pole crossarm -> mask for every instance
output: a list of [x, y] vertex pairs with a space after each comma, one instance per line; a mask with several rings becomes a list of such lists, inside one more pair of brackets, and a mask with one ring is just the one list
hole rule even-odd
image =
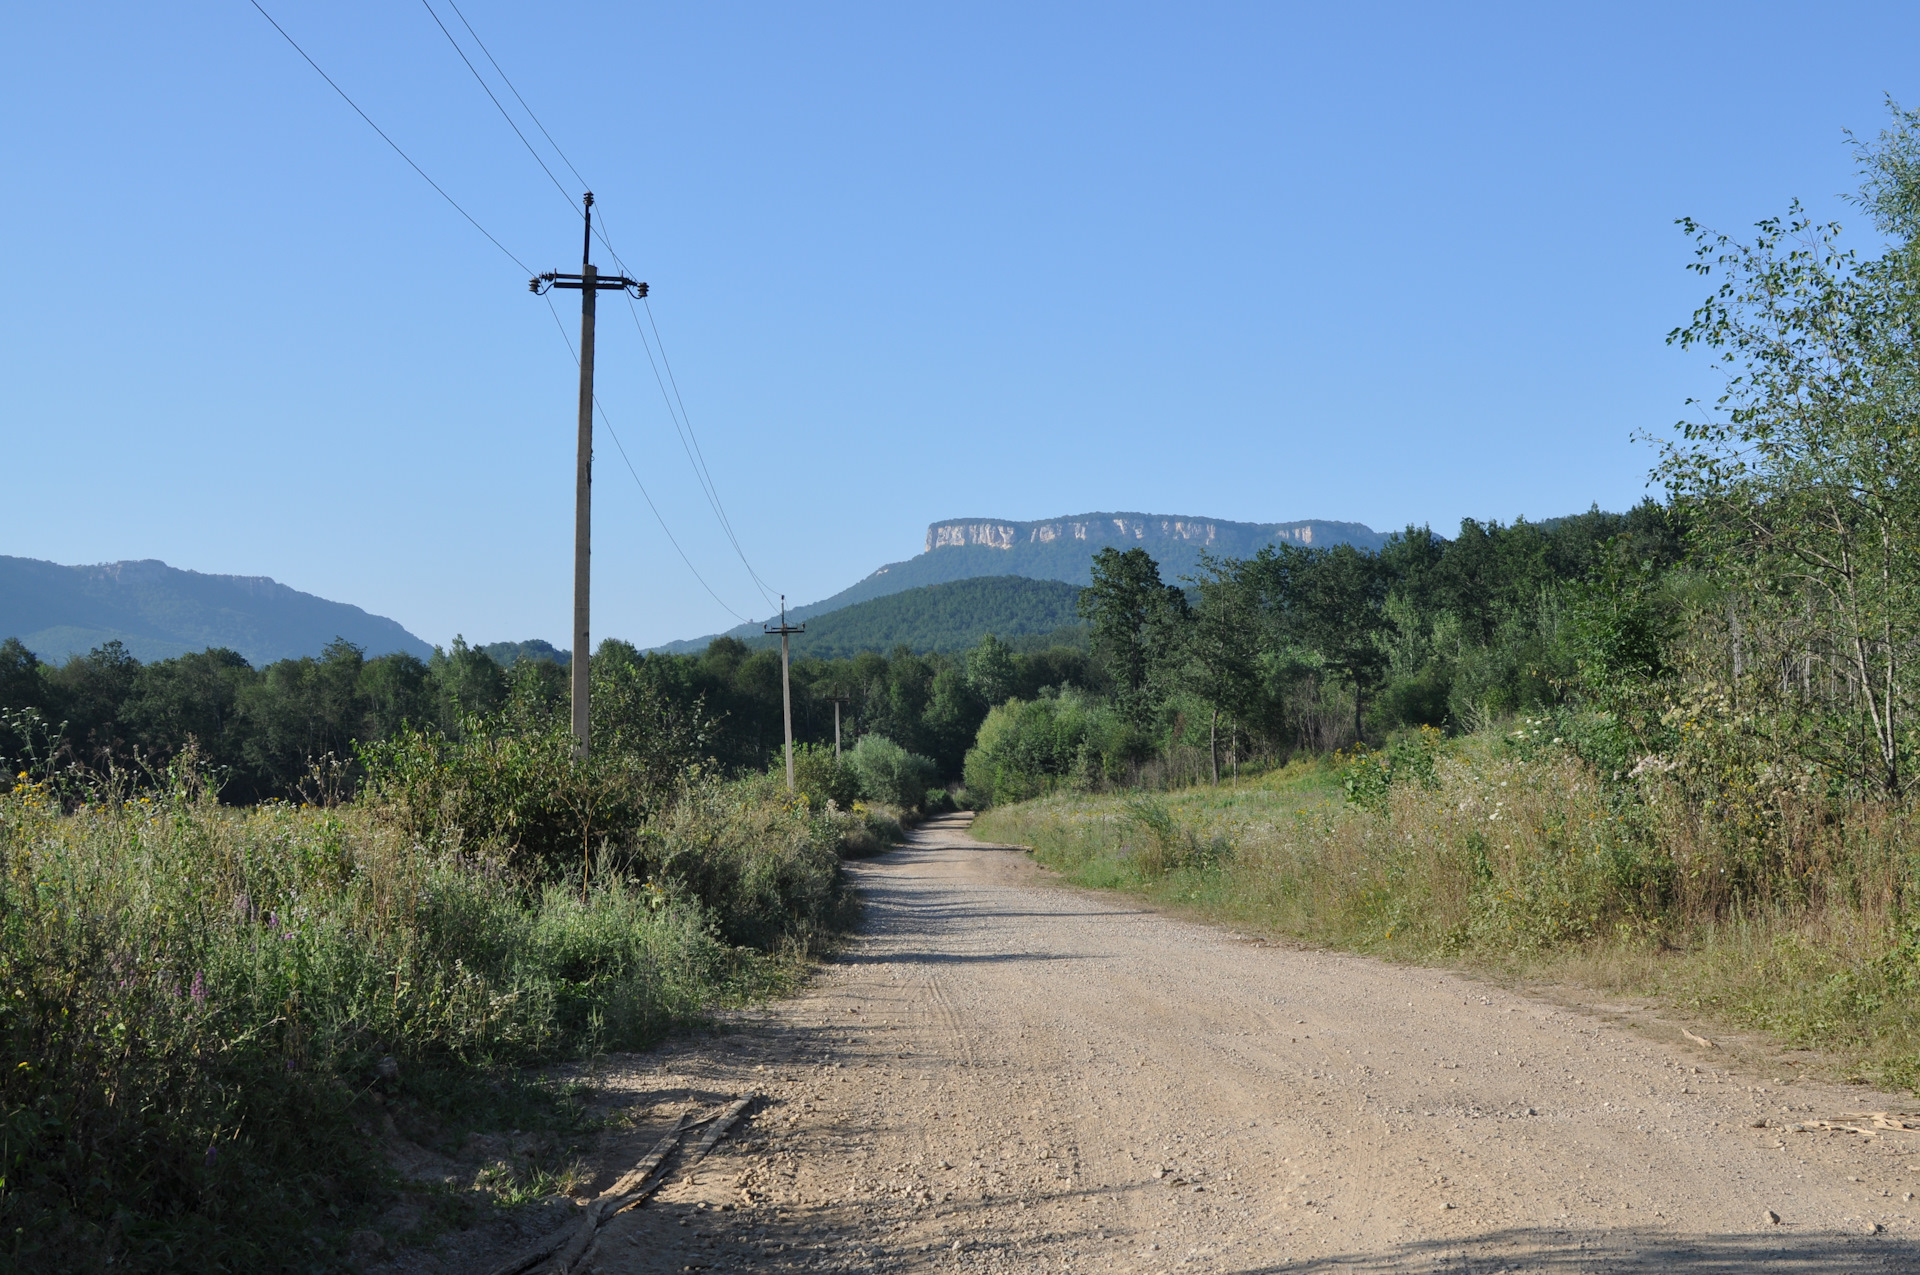
[[[549, 271], [529, 279], [529, 290], [539, 296], [554, 288], [566, 290], [582, 290], [586, 285], [586, 276], [581, 274], [571, 274]], [[621, 276], [597, 275], [592, 283], [595, 290], [623, 290], [636, 299], [645, 299], [649, 294], [648, 283]]]

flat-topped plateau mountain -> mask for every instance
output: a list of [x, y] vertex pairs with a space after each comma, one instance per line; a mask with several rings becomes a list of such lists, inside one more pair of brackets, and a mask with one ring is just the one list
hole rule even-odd
[[[1117, 512], [1080, 514], [1038, 521], [956, 517], [929, 525], [921, 554], [883, 566], [855, 584], [821, 601], [789, 609], [789, 619], [802, 620], [906, 590], [987, 576], [1021, 576], [1083, 587], [1090, 582], [1091, 559], [1105, 548], [1145, 548], [1160, 564], [1162, 578], [1171, 583], [1198, 570], [1203, 553], [1218, 557], [1249, 557], [1268, 545], [1322, 548], [1344, 543], [1378, 551], [1388, 537], [1360, 523], [1313, 519], [1275, 523], [1252, 523], [1190, 516]], [[711, 636], [669, 644], [659, 649], [671, 652], [696, 652], [711, 642]], [[747, 639], [761, 634], [757, 623], [730, 629], [726, 635]]]

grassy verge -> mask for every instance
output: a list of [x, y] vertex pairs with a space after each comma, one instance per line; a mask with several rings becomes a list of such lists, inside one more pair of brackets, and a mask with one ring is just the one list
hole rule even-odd
[[1920, 867], [1920, 831], [1906, 812], [1874, 807], [1779, 809], [1765, 828], [1715, 809], [1690, 807], [1657, 774], [1626, 784], [1609, 782], [1564, 750], [1486, 736], [1427, 750], [1412, 775], [1368, 789], [1366, 764], [1300, 763], [1261, 778], [1168, 794], [1061, 794], [989, 811], [975, 825], [978, 836], [1032, 846], [1037, 859], [1082, 885], [1128, 891], [1211, 920], [1400, 961], [1469, 968], [1506, 978], [1578, 985], [1609, 993], [1648, 996], [1701, 1018], [1768, 1032], [1789, 1046], [1818, 1050], [1842, 1075], [1902, 1088], [1920, 1087], [1920, 923], [1908, 917], [1907, 891]]
[[524, 1065], [644, 1046], [722, 1006], [780, 991], [798, 978], [810, 953], [845, 923], [851, 903], [837, 869], [841, 841], [872, 830], [851, 814], [813, 812], [770, 780], [688, 782], [618, 849], [603, 841], [588, 879], [520, 871], [503, 842], [464, 841], [459, 825], [422, 820], [371, 799], [338, 807], [220, 807], [188, 776], [145, 796], [61, 803], [45, 785], [22, 781], [0, 797], [0, 1251], [14, 1269], [256, 1271], [339, 1269], [349, 1233], [393, 1200], [396, 1183], [382, 1150], [395, 1137], [451, 1148], [478, 1130], [544, 1129], [555, 1135], [481, 1175], [479, 1197], [510, 1203], [565, 1184], [569, 1140], [587, 1129], [576, 1096], [522, 1078]]

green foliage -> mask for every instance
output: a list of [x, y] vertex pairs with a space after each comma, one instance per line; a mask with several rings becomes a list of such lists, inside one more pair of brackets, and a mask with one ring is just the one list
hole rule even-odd
[[1672, 342], [1718, 351], [1728, 378], [1714, 418], [1683, 423], [1680, 437], [1663, 448], [1662, 471], [1677, 506], [1687, 511], [1695, 557], [1715, 585], [1690, 617], [1683, 680], [1724, 687], [1738, 718], [1755, 711], [1771, 719], [1764, 751], [1801, 760], [1858, 793], [1900, 797], [1908, 782], [1920, 681], [1911, 670], [1920, 624], [1920, 405], [1920, 228], [1911, 211], [1920, 204], [1920, 115], [1894, 109], [1891, 128], [1857, 154], [1866, 178], [1860, 198], [1889, 240], [1881, 256], [1865, 261], [1840, 246], [1838, 226], [1813, 224], [1796, 203], [1785, 218], [1763, 220], [1752, 243], [1740, 244], [1683, 221], [1696, 240], [1699, 272], [1720, 284]]
[[[0, 1083], [0, 1231], [10, 1260], [29, 1269], [90, 1269], [108, 1257], [133, 1269], [295, 1269], [338, 1264], [344, 1231], [380, 1206], [387, 1178], [369, 1130], [385, 1118], [393, 1071], [456, 1093], [477, 1069], [642, 1046], [709, 1005], [771, 981], [846, 918], [836, 848], [864, 824], [854, 814], [814, 812], [765, 779], [730, 784], [692, 774], [647, 799], [613, 789], [635, 772], [574, 763], [564, 733], [471, 721], [461, 740], [414, 730], [381, 747], [362, 797], [348, 805], [220, 807], [188, 764], [140, 798], [97, 788], [74, 810], [44, 781], [17, 782], [0, 800]], [[594, 860], [585, 880], [571, 876], [584, 809]]]
[[710, 779], [689, 784], [676, 802], [648, 828], [638, 869], [670, 896], [694, 900], [728, 943], [769, 952], [789, 948], [805, 953], [845, 919], [846, 900], [837, 869], [839, 845], [851, 826], [849, 814], [835, 818], [813, 815], [806, 804], [787, 800], [783, 780], [762, 776], [729, 784]]
[[796, 744], [794, 752], [795, 789], [816, 809], [826, 809], [830, 803], [841, 810], [851, 809], [860, 792], [859, 776], [844, 758], [836, 756], [831, 744]]
[[1194, 827], [1182, 825], [1163, 800], [1149, 794], [1139, 794], [1126, 799], [1122, 809], [1136, 831], [1145, 834], [1145, 845], [1125, 844], [1123, 852], [1129, 855], [1132, 866], [1147, 879], [1155, 880], [1180, 871], [1204, 873], [1219, 868], [1232, 858], [1233, 846], [1230, 837], [1218, 831], [1203, 837]]
[[862, 737], [846, 755], [846, 764], [857, 778], [860, 794], [866, 800], [882, 802], [905, 809], [919, 809], [935, 779], [936, 769], [931, 759], [912, 753], [882, 735], [870, 734]]
[[1376, 809], [1382, 808], [1395, 785], [1413, 784], [1430, 789], [1437, 787], [1436, 762], [1442, 751], [1444, 738], [1437, 728], [1423, 726], [1396, 738], [1382, 751], [1370, 751], [1363, 747], [1335, 756], [1341, 787], [1350, 802], [1359, 806]]
[[1017, 672], [1014, 654], [995, 634], [989, 633], [966, 655], [965, 678], [974, 692], [989, 708], [996, 706], [1012, 696], [1016, 685]]
[[[1013, 575], [993, 575], [913, 588], [806, 618], [806, 632], [791, 639], [794, 658], [843, 659], [865, 652], [886, 652], [903, 645], [918, 653], [957, 653], [973, 646], [991, 633], [1005, 637], [1048, 635], [1075, 625], [1078, 588], [1072, 584]], [[750, 638], [750, 645], [777, 650], [777, 639]]]
[[511, 669], [518, 663], [525, 661], [542, 661], [566, 668], [570, 661], [570, 654], [539, 638], [515, 642], [494, 642], [485, 644], [479, 648], [502, 668]]
[[1012, 698], [989, 713], [966, 760], [964, 769], [966, 788], [975, 801], [984, 805], [1024, 801], [1062, 786], [1089, 788], [1121, 778], [1127, 763], [1141, 756], [1144, 735], [1113, 707], [1070, 689], [1030, 700]]
[[1177, 675], [1181, 631], [1189, 615], [1188, 601], [1178, 587], [1162, 584], [1157, 563], [1140, 547], [1119, 551], [1105, 547], [1093, 559], [1091, 583], [1079, 596], [1079, 614], [1089, 622], [1095, 655], [1104, 669], [1114, 703], [1132, 722], [1144, 726], [1164, 700]]

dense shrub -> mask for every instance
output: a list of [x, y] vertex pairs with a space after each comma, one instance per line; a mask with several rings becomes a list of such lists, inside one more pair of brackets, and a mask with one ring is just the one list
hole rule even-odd
[[981, 804], [999, 804], [1027, 799], [1061, 786], [1092, 788], [1123, 776], [1126, 764], [1141, 752], [1141, 735], [1115, 708], [1071, 689], [1031, 700], [1011, 699], [990, 711], [965, 762], [966, 790]]
[[[218, 805], [188, 768], [147, 795], [55, 799], [47, 782], [20, 780], [0, 800], [0, 1043], [0, 1263], [47, 1270], [121, 1268], [267, 1271], [337, 1265], [338, 1229], [377, 1204], [386, 1172], [368, 1133], [383, 1117], [372, 1095], [394, 1070], [443, 1074], [644, 1045], [716, 1000], [765, 981], [831, 929], [844, 906], [834, 850], [858, 817], [816, 814], [765, 780], [731, 784], [697, 778], [626, 813], [625, 838], [594, 842], [591, 874], [570, 873], [574, 827], [546, 814], [530, 777], [542, 774], [600, 801], [599, 776], [571, 772], [540, 737], [458, 748], [419, 736], [364, 799], [331, 809], [269, 802], [243, 811]], [[548, 826], [566, 854], [533, 853]]]
[[788, 800], [782, 780], [767, 776], [728, 784], [710, 780], [690, 783], [674, 806], [647, 831], [638, 865], [668, 895], [692, 900], [712, 918], [716, 931], [730, 943], [770, 951], [789, 944], [805, 950], [836, 920], [843, 898], [837, 866], [840, 843], [859, 820], [853, 811], [822, 816], [811, 815], [807, 803]]
[[911, 753], [883, 735], [865, 735], [846, 756], [846, 762], [857, 777], [861, 796], [867, 799], [909, 809], [919, 807], [935, 779], [935, 765], [930, 759]]
[[825, 810], [829, 803], [840, 809], [850, 809], [859, 795], [859, 777], [852, 767], [828, 745], [810, 744], [796, 744], [794, 751], [794, 761], [796, 790], [805, 796], [815, 809]]

